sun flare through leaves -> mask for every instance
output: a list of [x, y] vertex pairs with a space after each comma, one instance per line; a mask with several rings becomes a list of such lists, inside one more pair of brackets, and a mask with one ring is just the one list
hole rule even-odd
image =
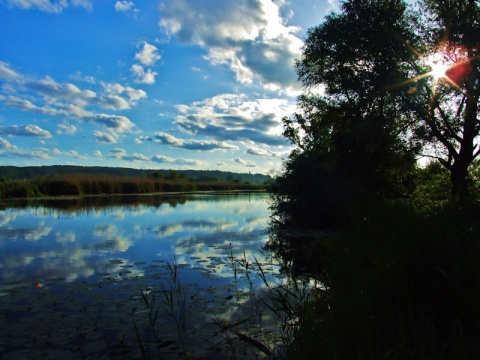
[[434, 53], [427, 58], [427, 64], [431, 69], [432, 70], [428, 73], [435, 79], [433, 80], [439, 80], [439, 79], [447, 77], [447, 72], [450, 68], [451, 64], [445, 62], [445, 61], [442, 54], [440, 53]]

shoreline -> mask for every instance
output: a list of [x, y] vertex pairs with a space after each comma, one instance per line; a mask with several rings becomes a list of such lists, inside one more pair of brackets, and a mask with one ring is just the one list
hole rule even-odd
[[207, 190], [187, 191], [183, 192], [179, 191], [175, 192], [165, 192], [143, 193], [133, 193], [97, 194], [69, 195], [64, 195], [54, 196], [50, 195], [33, 197], [15, 197], [4, 199], [2, 199], [2, 204], [8, 203], [10, 201], [16, 202], [17, 201], [29, 201], [50, 200], [54, 201], [63, 200], [73, 200], [85, 198], [97, 198], [120, 197], [131, 197], [135, 196], [140, 197], [146, 197], [151, 196], [164, 197], [184, 195], [203, 195], [201, 194], [210, 195], [208, 194], [217, 195], [233, 195], [241, 193], [269, 193], [267, 189], [248, 190], [241, 189], [237, 190]]

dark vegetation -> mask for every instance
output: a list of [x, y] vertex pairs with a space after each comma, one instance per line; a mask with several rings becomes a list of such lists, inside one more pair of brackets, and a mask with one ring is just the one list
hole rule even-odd
[[[296, 146], [284, 164], [284, 169], [271, 188], [274, 231], [268, 246], [284, 263], [293, 276], [316, 280], [321, 286], [314, 288], [309, 301], [298, 306], [292, 319], [296, 319], [292, 341], [288, 344], [287, 359], [480, 359], [480, 269], [480, 208], [478, 148], [477, 141], [480, 130], [480, 2], [473, 0], [421, 0], [414, 9], [401, 0], [345, 0], [340, 12], [329, 15], [323, 23], [309, 30], [302, 57], [295, 66], [305, 91], [298, 99], [300, 112], [284, 119], [284, 135]], [[445, 77], [433, 80], [426, 57], [434, 52], [450, 66]], [[431, 159], [426, 167], [416, 163], [419, 158]]]
[[[74, 196], [97, 195], [132, 194], [144, 194], [178, 192], [212, 191], [249, 190], [259, 190], [265, 188], [265, 184], [254, 184], [240, 180], [241, 176], [227, 175], [224, 181], [214, 176], [197, 173], [196, 178], [187, 178], [184, 173], [177, 171], [169, 171], [164, 175], [159, 171], [137, 173], [137, 176], [127, 175], [119, 169], [100, 168], [105, 172], [112, 170], [109, 174], [96, 174], [88, 173], [91, 168], [71, 167], [42, 167], [29, 169], [8, 167], [6, 174], [20, 174], [30, 173], [30, 178], [10, 179], [4, 175], [0, 180], [0, 195], [3, 199], [14, 198], [27, 198], [47, 196]], [[37, 175], [57, 169], [64, 169], [57, 174], [39, 176]], [[82, 168], [87, 173], [82, 173]], [[256, 176], [259, 180], [261, 175]], [[76, 170], [72, 173], [66, 172]]]

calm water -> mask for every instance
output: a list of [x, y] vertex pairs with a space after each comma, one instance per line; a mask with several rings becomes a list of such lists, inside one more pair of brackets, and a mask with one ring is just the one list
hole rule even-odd
[[[123, 204], [109, 199], [71, 200], [23, 205], [0, 210], [0, 353], [3, 359], [34, 358], [139, 358], [142, 346], [150, 356], [169, 358], [210, 358], [214, 352], [220, 360], [222, 355], [248, 358], [252, 356], [252, 348], [235, 342], [235, 337], [222, 330], [222, 326], [249, 319], [236, 329], [263, 342], [274, 333], [276, 324], [266, 314], [262, 293], [267, 287], [259, 275], [261, 267], [267, 282], [275, 283], [279, 277], [276, 263], [259, 251], [268, 238], [269, 213], [267, 194], [199, 195], [187, 197], [123, 198]], [[159, 311], [154, 327], [149, 321], [152, 309]], [[253, 349], [256, 357], [264, 354]], [[262, 312], [263, 319], [256, 318]]]

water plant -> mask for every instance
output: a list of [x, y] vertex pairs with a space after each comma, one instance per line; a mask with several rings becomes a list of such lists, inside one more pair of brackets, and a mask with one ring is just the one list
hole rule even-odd
[[[184, 335], [186, 328], [186, 319], [187, 295], [186, 290], [182, 286], [178, 272], [178, 266], [175, 257], [172, 262], [166, 262], [167, 275], [164, 279], [166, 281], [159, 284], [157, 290], [150, 286], [140, 291], [140, 297], [144, 310], [137, 314], [146, 314], [146, 325], [140, 330], [139, 325], [135, 322], [134, 324], [135, 334], [143, 359], [154, 358], [162, 358], [162, 354], [168, 346], [179, 344], [184, 358], [188, 358], [187, 347], [184, 340]], [[173, 341], [170, 333], [168, 339], [164, 339], [165, 334], [162, 332], [162, 328], [159, 317], [167, 315], [175, 325], [177, 338]]]
[[[277, 358], [283, 356], [294, 328], [298, 325], [298, 309], [308, 298], [314, 286], [303, 279], [291, 279], [281, 284], [271, 271], [273, 263], [266, 260], [262, 263], [256, 256], [250, 257], [245, 253], [235, 256], [231, 245], [225, 257], [233, 275], [230, 295], [226, 296], [215, 290], [208, 295], [196, 285], [192, 287], [182, 285], [179, 266], [175, 261], [166, 264], [169, 276], [169, 281], [139, 292], [144, 309], [137, 314], [143, 317], [144, 328], [135, 323], [135, 333], [143, 359], [162, 358], [167, 355], [174, 343], [179, 346], [176, 352], [185, 359], [196, 354], [189, 340], [189, 327], [198, 313], [206, 311], [210, 304], [215, 304], [209, 317], [210, 329], [204, 342], [211, 342], [210, 350], [221, 351], [236, 359], [240, 358], [263, 357]], [[171, 332], [166, 339], [165, 329], [161, 328], [160, 321], [161, 316], [167, 316], [174, 325], [176, 335], [173, 341]]]

